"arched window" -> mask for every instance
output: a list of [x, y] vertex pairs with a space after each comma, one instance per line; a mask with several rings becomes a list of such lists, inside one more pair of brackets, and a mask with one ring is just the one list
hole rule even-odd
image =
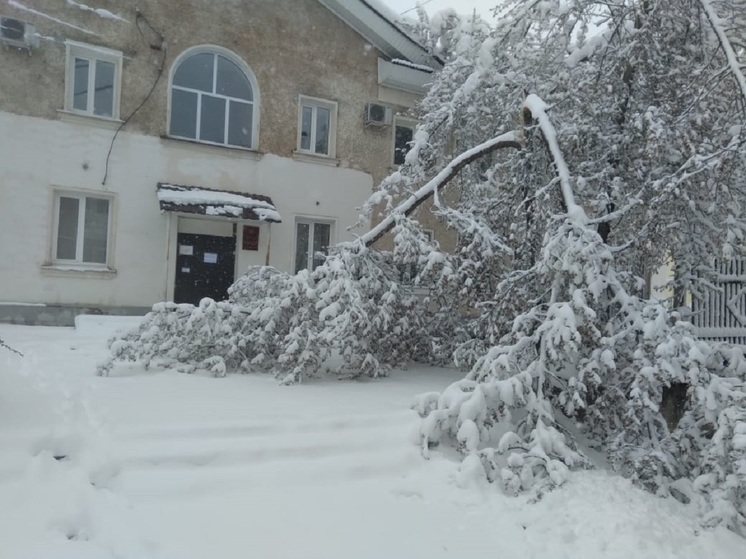
[[169, 132], [171, 136], [216, 144], [252, 148], [256, 146], [258, 91], [254, 77], [247, 65], [229, 51], [216, 47], [198, 47], [185, 52], [173, 65], [171, 81]]

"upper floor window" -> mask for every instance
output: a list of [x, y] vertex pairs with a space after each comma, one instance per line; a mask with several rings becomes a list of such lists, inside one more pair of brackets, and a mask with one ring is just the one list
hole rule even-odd
[[67, 42], [67, 54], [65, 110], [78, 113], [115, 119], [119, 118], [119, 105], [122, 62], [122, 53], [108, 49], [72, 42]]
[[301, 96], [299, 104], [299, 121], [298, 152], [331, 157], [335, 157], [337, 103], [309, 97]]
[[400, 165], [404, 164], [406, 155], [410, 149], [414, 136], [414, 130], [416, 126], [414, 122], [406, 119], [396, 118], [393, 129], [394, 136], [393, 143], [394, 150], [393, 153], [393, 164]]
[[174, 66], [171, 80], [169, 134], [172, 136], [216, 144], [252, 148], [256, 146], [258, 91], [253, 75], [248, 67], [231, 52], [215, 47], [193, 49], [179, 59]]

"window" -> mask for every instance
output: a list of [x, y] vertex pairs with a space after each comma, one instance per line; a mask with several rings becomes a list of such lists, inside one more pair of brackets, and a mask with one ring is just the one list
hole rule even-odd
[[394, 143], [393, 161], [395, 165], [402, 165], [405, 161], [406, 154], [407, 154], [411, 147], [411, 142], [413, 141], [415, 125], [414, 122], [402, 120], [397, 118], [394, 125]]
[[335, 156], [337, 104], [329, 101], [301, 96], [299, 106], [299, 125], [298, 152], [331, 157]]
[[111, 200], [106, 198], [73, 193], [57, 193], [55, 197], [55, 216], [56, 220], [53, 248], [54, 260], [58, 262], [98, 265], [107, 265], [110, 226]]
[[88, 115], [118, 119], [122, 61], [122, 53], [111, 50], [68, 41], [67, 48], [66, 93], [65, 110]]
[[327, 254], [331, 239], [331, 233], [332, 225], [328, 222], [321, 222], [301, 220], [296, 223], [295, 259], [294, 268], [295, 273], [305, 269], [313, 270], [323, 262], [323, 254]]
[[201, 49], [184, 57], [175, 64], [171, 81], [169, 135], [208, 143], [246, 148], [254, 148], [256, 144], [258, 89], [248, 66], [228, 51], [212, 47], [207, 50]]

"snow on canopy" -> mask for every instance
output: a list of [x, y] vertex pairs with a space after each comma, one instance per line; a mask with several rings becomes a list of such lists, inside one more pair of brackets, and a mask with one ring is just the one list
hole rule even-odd
[[281, 222], [281, 218], [270, 198], [262, 195], [249, 194], [189, 186], [183, 186], [164, 183], [159, 183], [157, 187], [157, 194], [161, 211], [176, 211], [206, 215], [232, 217], [277, 223]]

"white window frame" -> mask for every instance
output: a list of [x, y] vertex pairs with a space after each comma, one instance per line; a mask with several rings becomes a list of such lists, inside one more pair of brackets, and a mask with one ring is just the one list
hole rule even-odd
[[[66, 111], [74, 113], [103, 119], [118, 120], [120, 115], [121, 82], [122, 76], [123, 54], [118, 51], [71, 41], [66, 41], [65, 101], [64, 106]], [[94, 90], [96, 67], [95, 62], [99, 60], [111, 63], [115, 65], [112, 116], [94, 114]], [[89, 60], [87, 109], [83, 110], [74, 108], [74, 91], [75, 61], [76, 57]]]
[[[332, 158], [336, 158], [336, 136], [338, 104], [336, 102], [318, 98], [301, 95], [299, 96], [298, 111], [297, 153], [299, 153], [321, 157]], [[330, 110], [329, 136], [328, 141], [329, 153], [319, 153], [315, 151], [316, 139], [316, 109], [323, 108]], [[312, 109], [310, 149], [301, 149], [303, 107], [308, 107]]]
[[[54, 264], [71, 265], [96, 269], [106, 269], [110, 267], [112, 250], [112, 233], [114, 202], [114, 197], [103, 193], [65, 190], [54, 190], [54, 207], [51, 252], [51, 259]], [[85, 230], [84, 226], [85, 214], [85, 205], [88, 198], [104, 199], [108, 201], [106, 263], [88, 262], [83, 261], [83, 247]], [[57, 257], [57, 248], [59, 231], [60, 209], [60, 201], [62, 197], [78, 199], [79, 203], [76, 245], [76, 259], [62, 259]]]
[[391, 162], [392, 166], [400, 166], [395, 162], [396, 152], [396, 128], [401, 127], [410, 128], [412, 131], [413, 141], [414, 139], [414, 135], [419, 121], [403, 117], [397, 116], [394, 118], [391, 135]]
[[[260, 92], [256, 78], [249, 66], [243, 60], [230, 50], [214, 45], [200, 45], [188, 49], [181, 53], [174, 61], [171, 66], [168, 85], [167, 132], [168, 137], [192, 142], [241, 150], [258, 150]], [[252, 89], [253, 101], [249, 102], [241, 99], [225, 96], [218, 93], [210, 93], [173, 84], [173, 78], [180, 64], [189, 57], [205, 53], [223, 56], [238, 66], [248, 79]], [[230, 100], [238, 101], [252, 105], [252, 117], [251, 146], [247, 147], [232, 144], [209, 141], [200, 139], [201, 98], [202, 94], [224, 99], [227, 107]], [[196, 116], [196, 131], [195, 138], [170, 134], [171, 127], [172, 93], [174, 86], [177, 90], [198, 93], [198, 108]], [[229, 132], [229, 112], [227, 108], [225, 118], [225, 139]], [[213, 74], [213, 91], [217, 78], [217, 66], [215, 66]], [[217, 57], [214, 62], [217, 65]]]
[[313, 271], [313, 232], [316, 224], [329, 225], [329, 247], [333, 246], [336, 242], [335, 236], [336, 232], [336, 224], [335, 220], [322, 218], [306, 217], [296, 217], [293, 231], [293, 243], [294, 249], [292, 255], [293, 257], [291, 269], [293, 273], [297, 273], [295, 268], [299, 246], [298, 245], [298, 235], [297, 233], [299, 224], [306, 224], [310, 225], [309, 234], [309, 239], [307, 247], [305, 247], [306, 253], [306, 270]]

